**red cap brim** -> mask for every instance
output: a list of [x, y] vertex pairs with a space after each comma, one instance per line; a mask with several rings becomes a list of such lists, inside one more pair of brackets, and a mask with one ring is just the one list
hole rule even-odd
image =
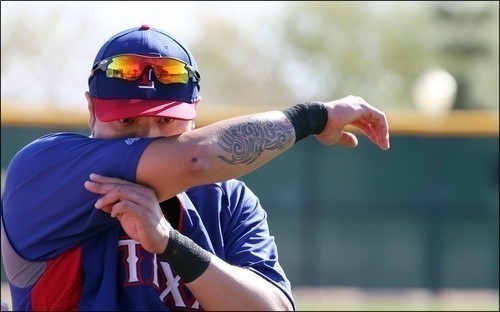
[[129, 99], [102, 99], [94, 98], [93, 100], [96, 117], [101, 121], [106, 122], [112, 121], [125, 118], [148, 117], [166, 117], [185, 120], [193, 120], [196, 116], [196, 106], [197, 102], [193, 103], [188, 103], [177, 101], [153, 100]]

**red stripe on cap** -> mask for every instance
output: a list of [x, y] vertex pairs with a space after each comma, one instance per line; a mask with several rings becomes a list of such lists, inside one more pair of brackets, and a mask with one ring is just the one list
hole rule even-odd
[[93, 100], [96, 117], [101, 121], [107, 122], [126, 118], [149, 117], [166, 117], [185, 120], [193, 120], [196, 116], [196, 108], [197, 102], [193, 103], [187, 103], [178, 101], [158, 100], [124, 99], [102, 99], [94, 98]]

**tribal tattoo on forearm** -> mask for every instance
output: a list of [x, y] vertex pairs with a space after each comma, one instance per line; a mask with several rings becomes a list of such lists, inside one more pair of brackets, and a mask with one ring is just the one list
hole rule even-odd
[[270, 150], [277, 149], [281, 150], [293, 145], [294, 139], [294, 128], [290, 121], [286, 120], [278, 121], [272, 121], [259, 119], [255, 118], [250, 120], [246, 123], [242, 124], [229, 126], [222, 134], [218, 143], [230, 156], [230, 159], [222, 155], [217, 157], [230, 164], [250, 164], [257, 160], [262, 153], [266, 150]]

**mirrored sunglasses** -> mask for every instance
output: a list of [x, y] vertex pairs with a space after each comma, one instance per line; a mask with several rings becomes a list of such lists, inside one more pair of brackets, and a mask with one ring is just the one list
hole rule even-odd
[[135, 81], [141, 77], [145, 69], [149, 67], [153, 69], [156, 76], [159, 81], [164, 84], [179, 83], [187, 84], [191, 77], [197, 81], [201, 79], [199, 72], [190, 65], [180, 60], [174, 58], [160, 57], [154, 57], [132, 54], [123, 54], [107, 58], [97, 63], [93, 66], [88, 80], [89, 84], [97, 70], [103, 70], [108, 78], [118, 78], [130, 81]]

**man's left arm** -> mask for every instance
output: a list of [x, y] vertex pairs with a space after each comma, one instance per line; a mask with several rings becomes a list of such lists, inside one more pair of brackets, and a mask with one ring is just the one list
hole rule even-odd
[[206, 310], [294, 310], [293, 305], [284, 293], [276, 286], [251, 270], [231, 265], [222, 260], [199, 246], [190, 239], [173, 229], [163, 214], [153, 190], [145, 186], [120, 179], [94, 175], [91, 183], [85, 183], [86, 190], [115, 199], [111, 205], [101, 205], [99, 200], [95, 203], [97, 208], [109, 213], [120, 221], [122, 227], [130, 237], [139, 242], [148, 252], [155, 253], [165, 259], [183, 280], [200, 304]]

